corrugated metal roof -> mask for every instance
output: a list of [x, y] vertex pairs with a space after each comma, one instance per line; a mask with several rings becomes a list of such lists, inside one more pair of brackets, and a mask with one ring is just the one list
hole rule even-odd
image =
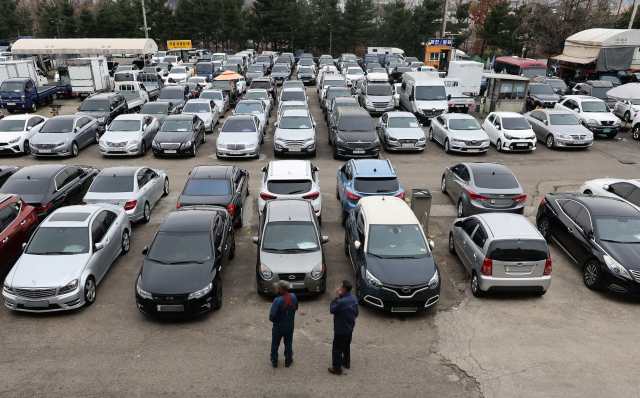
[[20, 39], [14, 43], [11, 50], [13, 54], [146, 54], [158, 51], [158, 47], [154, 40], [150, 39]]

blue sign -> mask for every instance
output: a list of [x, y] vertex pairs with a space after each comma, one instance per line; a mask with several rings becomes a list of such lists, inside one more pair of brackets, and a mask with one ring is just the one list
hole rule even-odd
[[437, 39], [429, 39], [428, 45], [431, 46], [436, 46], [451, 47], [452, 45], [452, 39], [439, 39], [435, 38]]

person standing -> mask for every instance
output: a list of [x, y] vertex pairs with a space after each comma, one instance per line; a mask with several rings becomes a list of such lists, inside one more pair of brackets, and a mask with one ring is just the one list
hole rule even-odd
[[279, 296], [273, 302], [269, 315], [269, 320], [273, 323], [272, 334], [271, 355], [270, 360], [275, 369], [278, 365], [278, 350], [282, 339], [284, 339], [284, 345], [285, 367], [289, 367], [293, 361], [292, 341], [293, 337], [295, 314], [298, 308], [298, 301], [296, 295], [288, 292], [289, 288], [289, 282], [283, 280], [278, 282], [277, 289]]
[[352, 339], [352, 334], [359, 312], [358, 301], [356, 297], [351, 294], [352, 286], [351, 282], [344, 279], [338, 289], [335, 293], [335, 297], [332, 301], [330, 307], [330, 313], [334, 315], [334, 337], [332, 351], [332, 367], [327, 368], [330, 373], [338, 375], [343, 374], [342, 366], [348, 369], [350, 368], [350, 346]]

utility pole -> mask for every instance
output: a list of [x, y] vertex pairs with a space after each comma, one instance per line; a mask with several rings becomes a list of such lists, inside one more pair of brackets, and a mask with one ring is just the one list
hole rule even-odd
[[447, 10], [448, 6], [448, 0], [444, 0], [443, 13], [443, 17], [441, 31], [441, 37], [444, 38], [445, 38], [446, 26]]
[[143, 17], [144, 28], [145, 38], [148, 39], [148, 31], [146, 17], [146, 10], [144, 4], [144, 0], [141, 0], [142, 9]]
[[333, 23], [329, 24], [330, 28], [330, 54], [332, 57], [332, 24]]
[[632, 13], [628, 28], [628, 29], [632, 29], [633, 24], [638, 7], [638, 0], [634, 0], [633, 10]]
[[56, 23], [58, 35], [58, 38], [61, 38], [59, 30], [59, 23], [57, 19], [56, 20], [52, 20], [50, 21]]

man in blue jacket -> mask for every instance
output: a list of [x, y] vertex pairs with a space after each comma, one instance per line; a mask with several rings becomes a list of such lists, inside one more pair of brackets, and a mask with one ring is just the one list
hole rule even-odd
[[330, 373], [338, 375], [343, 374], [342, 366], [348, 369], [350, 368], [350, 346], [352, 338], [352, 334], [359, 312], [358, 301], [356, 297], [351, 294], [352, 286], [351, 282], [344, 279], [336, 292], [335, 297], [331, 302], [330, 311], [334, 316], [334, 336], [332, 352], [332, 367], [327, 368]]
[[292, 343], [294, 328], [294, 324], [295, 314], [298, 308], [298, 301], [296, 295], [288, 292], [289, 288], [289, 283], [283, 280], [278, 282], [277, 292], [280, 296], [274, 300], [269, 314], [269, 320], [273, 323], [272, 334], [271, 357], [270, 359], [274, 368], [278, 366], [278, 351], [282, 338], [284, 342], [285, 349], [284, 353], [285, 357], [285, 367], [289, 367], [293, 361]]

